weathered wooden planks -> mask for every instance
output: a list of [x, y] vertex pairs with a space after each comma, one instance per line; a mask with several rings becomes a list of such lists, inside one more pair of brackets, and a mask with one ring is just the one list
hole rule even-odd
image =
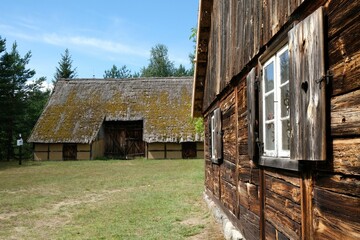
[[320, 8], [313, 13], [289, 31], [288, 35], [289, 39], [289, 78], [293, 81], [290, 81], [290, 101], [292, 105], [290, 108], [290, 122], [291, 126], [290, 149], [291, 149], [290, 156], [291, 160], [326, 160], [326, 86], [325, 80], [322, 80], [325, 75], [324, 42], [323, 32], [324, 18], [323, 8]]
[[258, 216], [244, 207], [240, 206], [240, 217], [239, 215], [240, 223], [240, 229], [246, 239], [258, 239], [259, 233], [259, 216]]
[[211, 23], [208, 50], [207, 72], [206, 74], [203, 104], [204, 109], [208, 108], [216, 97], [227, 85], [235, 75], [239, 74], [252, 58], [260, 52], [261, 47], [270, 41], [272, 37], [276, 35], [284, 24], [288, 21], [291, 15], [301, 3], [300, 1], [280, 0], [250, 1], [242, 1], [231, 0], [227, 1], [214, 1], [212, 7], [212, 14], [210, 19]]
[[315, 236], [316, 238], [331, 239], [360, 239], [360, 202], [359, 195], [355, 197], [337, 193], [322, 189], [322, 188], [314, 187], [314, 220]]
[[355, 138], [353, 139], [337, 139], [333, 140], [333, 158], [327, 163], [325, 167], [319, 166], [319, 169], [329, 172], [345, 174], [346, 175], [360, 176], [360, 138]]
[[[359, 20], [360, 1], [327, 1], [323, 0], [309, 1], [272, 0], [256, 1], [229, 0], [214, 2], [213, 11], [213, 22], [218, 26], [211, 26], [209, 52], [208, 58], [207, 79], [205, 90], [206, 100], [203, 105], [203, 109], [211, 109], [219, 105], [223, 112], [223, 123], [224, 163], [218, 168], [207, 160], [206, 168], [206, 184], [220, 201], [237, 219], [236, 223], [247, 240], [263, 238], [270, 239], [355, 239], [359, 238], [360, 221], [358, 210], [359, 203], [360, 151], [360, 111], [360, 64]], [[329, 85], [322, 82], [320, 86], [328, 91], [326, 102], [326, 128], [330, 131], [326, 134], [327, 156], [322, 162], [313, 162], [301, 161], [302, 170], [295, 172], [258, 166], [248, 154], [248, 121], [247, 116], [249, 109], [247, 89], [246, 77], [253, 66], [257, 65], [259, 53], [265, 52], [266, 47], [278, 42], [278, 38], [296, 23], [304, 19], [322, 4], [324, 8], [325, 19], [323, 36], [325, 37], [325, 66], [333, 75], [329, 80]], [[307, 147], [308, 152], [318, 148], [319, 143], [315, 140], [312, 147]], [[299, 44], [304, 51], [308, 49]]]
[[360, 89], [355, 91], [342, 95], [331, 98], [331, 135], [336, 136], [360, 136]]

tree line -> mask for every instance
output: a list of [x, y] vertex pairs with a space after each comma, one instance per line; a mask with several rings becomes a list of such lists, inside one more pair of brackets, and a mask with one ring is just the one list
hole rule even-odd
[[[31, 83], [26, 83], [36, 74], [35, 70], [26, 67], [29, 62], [31, 57], [31, 51], [27, 52], [23, 57], [18, 53], [16, 41], [12, 46], [10, 51], [6, 51], [6, 40], [0, 37], [0, 160], [10, 160], [19, 157], [17, 152], [18, 148], [15, 147], [15, 140], [22, 137], [25, 142], [42, 111], [50, 94], [49, 90], [42, 91], [42, 85], [46, 80], [45, 76], [35, 80]], [[24, 146], [24, 153], [28, 155], [31, 151], [30, 146], [26, 144]]]
[[[32, 55], [30, 50], [22, 57], [17, 50], [17, 42], [13, 43], [12, 48], [8, 51], [6, 48], [6, 40], [0, 36], [0, 160], [10, 160], [19, 158], [19, 149], [16, 145], [16, 140], [21, 137], [24, 143], [22, 152], [24, 158], [29, 158], [32, 152], [31, 145], [26, 142], [51, 93], [49, 89], [43, 90], [43, 84], [47, 79], [43, 77], [30, 81], [34, 76], [36, 71], [27, 67]], [[187, 70], [181, 63], [177, 68], [168, 56], [168, 48], [163, 44], [158, 44], [150, 49], [150, 57], [148, 65], [141, 68], [139, 72], [132, 73], [125, 64], [119, 67], [114, 65], [108, 70], [104, 71], [103, 78], [111, 78], [120, 79], [144, 77], [169, 77], [192, 76], [194, 71], [193, 62], [194, 53], [188, 55], [193, 66]], [[77, 68], [73, 66], [73, 61], [69, 51], [67, 48], [59, 61], [54, 76], [53, 83], [62, 78], [72, 79], [77, 77]], [[189, 37], [195, 42], [195, 36]]]
[[[133, 72], [125, 65], [119, 66], [119, 67], [114, 64], [110, 69], [104, 71], [103, 78], [108, 79], [108, 78], [121, 79], [133, 78], [146, 77], [171, 77], [192, 76], [194, 71], [193, 62], [193, 58], [194, 54], [191, 53], [189, 56], [192, 66], [190, 69], [186, 69], [184, 65], [180, 64], [179, 67], [175, 67], [174, 62], [169, 59], [168, 54], [168, 48], [163, 44], [158, 44], [151, 48], [150, 53], [149, 65], [141, 68], [139, 72]], [[71, 56], [67, 48], [62, 56], [61, 54], [61, 59], [55, 73], [53, 83], [55, 83], [58, 79], [63, 78], [76, 78], [77, 74], [77, 68], [72, 68], [72, 61]]]

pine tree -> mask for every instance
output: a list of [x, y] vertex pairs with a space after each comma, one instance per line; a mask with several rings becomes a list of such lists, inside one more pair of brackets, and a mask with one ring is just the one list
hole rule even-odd
[[0, 159], [4, 159], [11, 160], [14, 156], [14, 149], [13, 144], [15, 137], [22, 131], [21, 126], [26, 106], [26, 82], [35, 75], [35, 70], [27, 69], [26, 66], [30, 62], [31, 52], [26, 53], [24, 57], [21, 57], [17, 50], [17, 45], [15, 41], [10, 52], [6, 52], [6, 41], [0, 37], [0, 63], [0, 124]]
[[186, 70], [186, 69], [181, 63], [177, 69], [175, 69], [174, 74], [175, 77], [188, 76], [190, 76], [190, 71]]
[[68, 49], [66, 49], [64, 54], [62, 55], [61, 56], [61, 60], [58, 62], [59, 66], [60, 67], [56, 67], [56, 72], [54, 76], [55, 81], [54, 79], [53, 83], [56, 83], [56, 81], [62, 78], [67, 79], [71, 79], [76, 77], [77, 76], [77, 72], [75, 67], [73, 70], [72, 66], [73, 60], [72, 62], [71, 56]]
[[110, 70], [105, 70], [105, 72], [103, 76], [105, 78], [110, 78], [123, 79], [130, 78], [132, 77], [131, 70], [127, 69], [126, 65], [124, 65], [120, 68], [117, 68], [114, 64]]

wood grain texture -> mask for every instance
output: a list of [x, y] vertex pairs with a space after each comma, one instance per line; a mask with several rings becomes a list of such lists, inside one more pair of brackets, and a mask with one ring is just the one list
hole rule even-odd
[[331, 136], [360, 136], [360, 89], [355, 91], [342, 95], [331, 98]]
[[325, 95], [326, 85], [325, 81], [320, 81], [325, 75], [324, 44], [324, 37], [323, 8], [320, 8], [313, 13], [297, 25], [288, 33], [289, 41], [289, 51], [290, 59], [289, 76], [292, 81], [290, 81], [290, 100], [291, 104], [290, 113], [291, 132], [290, 143], [290, 158], [293, 160], [326, 160], [326, 99]]
[[256, 147], [256, 138], [257, 136], [255, 135], [256, 129], [256, 109], [257, 111], [256, 105], [257, 101], [255, 91], [256, 93], [255, 86], [255, 76], [256, 70], [254, 67], [249, 73], [247, 76], [246, 80], [247, 92], [247, 109], [248, 137], [248, 154], [252, 160], [255, 155]]
[[318, 187], [314, 187], [314, 218], [315, 238], [330, 239], [360, 239], [360, 201], [359, 197], [350, 196], [333, 192]]

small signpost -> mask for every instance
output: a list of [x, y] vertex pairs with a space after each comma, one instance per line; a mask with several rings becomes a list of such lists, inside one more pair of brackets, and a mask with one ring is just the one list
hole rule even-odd
[[21, 136], [21, 134], [19, 134], [19, 138], [17, 140], [17, 145], [19, 148], [19, 165], [23, 164], [22, 163], [22, 150], [23, 140]]

